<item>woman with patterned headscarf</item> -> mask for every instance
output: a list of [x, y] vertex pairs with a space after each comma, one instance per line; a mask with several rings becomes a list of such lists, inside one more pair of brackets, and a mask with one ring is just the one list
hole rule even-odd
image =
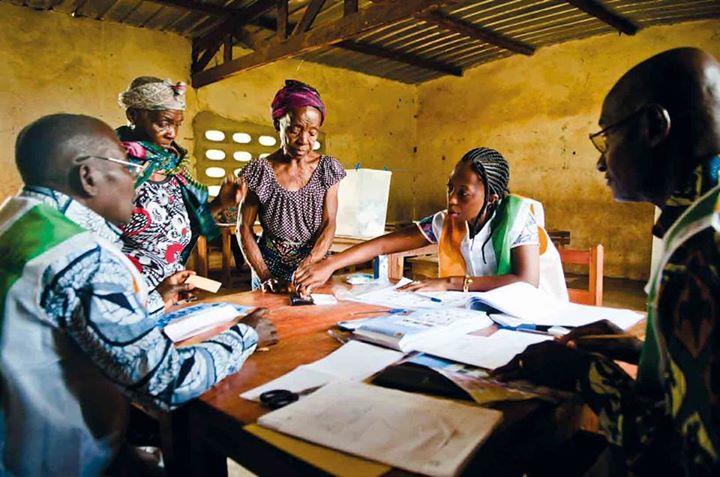
[[186, 87], [184, 83], [174, 83], [154, 77], [137, 77], [126, 91], [120, 94], [119, 103], [125, 109], [130, 125], [117, 128], [116, 133], [127, 150], [129, 159], [146, 166], [136, 181], [135, 206], [131, 222], [123, 229], [123, 250], [144, 276], [151, 288], [156, 286], [165, 278], [183, 269], [198, 236], [203, 235], [211, 239], [219, 235], [213, 215], [221, 209], [235, 204], [238, 186], [234, 181], [225, 181], [219, 194], [212, 202], [208, 202], [208, 188], [195, 178], [187, 153], [175, 140], [184, 118]]
[[[339, 184], [346, 174], [342, 166], [335, 158], [314, 152], [314, 147], [326, 114], [326, 109], [317, 90], [301, 82], [287, 79], [284, 87], [277, 92], [271, 106], [273, 123], [280, 136], [281, 147], [267, 157], [255, 159], [244, 168], [241, 175], [247, 187], [247, 193], [241, 207], [241, 224], [238, 234], [243, 252], [253, 271], [253, 288], [273, 289], [276, 283], [289, 284], [298, 266], [313, 264], [325, 257], [334, 238]], [[258, 216], [264, 232], [258, 239], [254, 234], [253, 225]]]
[[301, 267], [295, 274], [296, 285], [303, 293], [325, 282], [336, 269], [366, 262], [379, 255], [411, 250], [438, 243], [439, 278], [410, 283], [403, 288], [408, 291], [441, 290], [484, 291], [521, 281], [543, 288], [561, 298], [568, 299], [563, 276], [555, 277], [558, 267], [549, 267], [547, 275], [541, 270], [540, 247], [545, 254], [555, 250], [554, 256], [559, 267], [559, 256], [542, 228], [537, 226], [536, 215], [540, 203], [508, 193], [509, 164], [499, 152], [485, 147], [469, 150], [456, 165], [447, 184], [447, 209], [423, 219], [414, 226], [357, 245], [314, 265]]

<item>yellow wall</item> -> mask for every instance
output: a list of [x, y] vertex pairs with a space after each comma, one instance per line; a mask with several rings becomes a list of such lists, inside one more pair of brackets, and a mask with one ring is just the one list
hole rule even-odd
[[511, 163], [511, 189], [515, 192], [533, 197], [545, 203], [547, 227], [572, 231], [572, 246], [585, 247], [598, 242], [604, 244], [606, 275], [645, 279], [649, 273], [653, 208], [647, 205], [613, 203], [601, 173], [594, 171], [598, 154], [588, 139], [588, 133], [597, 130], [597, 121], [604, 95], [625, 71], [637, 63], [663, 50], [681, 46], [698, 46], [720, 57], [720, 23], [715, 20], [646, 28], [633, 37], [610, 34], [539, 49], [532, 57], [515, 56], [466, 71], [462, 78], [442, 78], [419, 86], [418, 147], [415, 184], [419, 191], [433, 191], [418, 195], [417, 208], [423, 214], [439, 209], [444, 205], [444, 180], [437, 177], [448, 173], [466, 150], [476, 146], [492, 147], [502, 152]]
[[[60, 112], [81, 113], [99, 117], [114, 127], [125, 123], [124, 113], [117, 103], [118, 93], [124, 90], [133, 78], [140, 75], [151, 75], [187, 81], [190, 57], [190, 44], [188, 40], [175, 35], [88, 19], [73, 18], [65, 14], [35, 11], [2, 2], [0, 6], [0, 57], [3, 61], [0, 94], [0, 170], [4, 171], [0, 179], [0, 200], [16, 192], [21, 183], [14, 164], [14, 141], [21, 128], [42, 115]], [[187, 127], [182, 134], [191, 138], [191, 130]], [[189, 115], [195, 110], [191, 105]]]

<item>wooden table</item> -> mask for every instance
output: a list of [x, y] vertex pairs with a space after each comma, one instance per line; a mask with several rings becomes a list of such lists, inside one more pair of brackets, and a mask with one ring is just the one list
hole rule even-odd
[[[181, 451], [188, 460], [184, 470], [191, 469], [198, 475], [226, 475], [225, 458], [229, 457], [260, 476], [326, 475], [322, 471], [274, 447], [244, 430], [246, 424], [253, 423], [268, 410], [258, 403], [245, 400], [239, 397], [241, 393], [281, 376], [302, 364], [310, 363], [325, 356], [341, 346], [325, 332], [340, 320], [348, 319], [351, 312], [375, 309], [379, 307], [355, 303], [342, 303], [334, 306], [312, 307], [289, 307], [287, 296], [247, 292], [220, 297], [213, 301], [226, 301], [244, 305], [265, 307], [270, 310], [269, 317], [277, 327], [280, 341], [268, 351], [258, 351], [250, 357], [239, 372], [227, 378], [184, 408], [188, 417], [187, 451]], [[547, 448], [562, 442], [580, 427], [581, 407], [578, 402], [566, 402], [559, 406], [533, 401], [517, 403], [503, 403], [491, 406], [504, 412], [503, 423], [477, 453], [466, 471], [466, 475], [477, 475], [481, 472], [491, 475], [512, 475], [523, 470], [523, 466], [542, 457]], [[392, 470], [391, 475], [407, 475], [399, 470]], [[317, 292], [330, 293], [329, 286]]]

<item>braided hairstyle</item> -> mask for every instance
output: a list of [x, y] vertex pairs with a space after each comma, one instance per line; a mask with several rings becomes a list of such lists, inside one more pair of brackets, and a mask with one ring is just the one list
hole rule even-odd
[[[509, 194], [508, 184], [509, 184], [510, 169], [507, 160], [497, 151], [493, 149], [484, 147], [471, 149], [463, 156], [460, 162], [470, 164], [473, 170], [479, 177], [485, 188], [484, 200], [483, 205], [474, 222], [471, 230], [473, 237], [480, 231], [482, 224], [480, 220], [486, 210], [489, 206], [496, 207], [499, 201], [491, 205], [488, 202], [488, 198], [496, 193], [501, 200]], [[491, 230], [486, 242], [492, 237], [493, 230]], [[483, 260], [485, 260], [484, 251], [484, 243], [482, 248]], [[488, 216], [493, 211], [488, 210]]]

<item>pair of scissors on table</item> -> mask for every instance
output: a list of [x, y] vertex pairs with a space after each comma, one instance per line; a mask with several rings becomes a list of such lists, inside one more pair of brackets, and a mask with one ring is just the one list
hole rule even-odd
[[299, 400], [300, 396], [308, 395], [317, 390], [323, 386], [317, 386], [308, 388], [298, 392], [295, 392], [283, 389], [272, 390], [261, 393], [259, 397], [261, 403], [266, 407], [272, 410], [278, 409], [290, 404]]

